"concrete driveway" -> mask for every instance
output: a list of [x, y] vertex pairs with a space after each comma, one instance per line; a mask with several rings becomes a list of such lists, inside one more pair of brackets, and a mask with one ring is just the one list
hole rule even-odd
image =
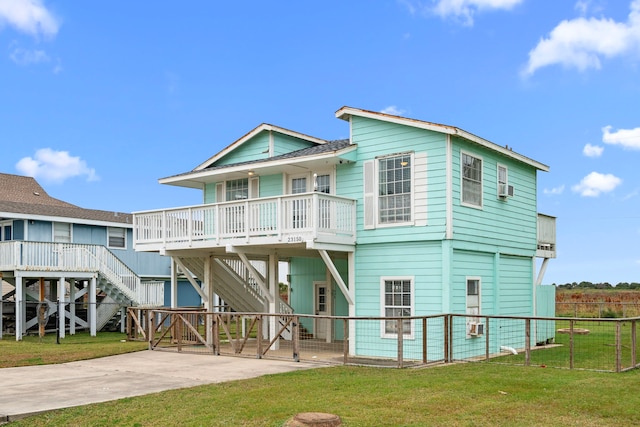
[[191, 354], [157, 351], [143, 351], [128, 354], [62, 364], [0, 369], [0, 422], [14, 420], [45, 411], [142, 395], [168, 390], [249, 378], [265, 375], [319, 367], [320, 365], [302, 362]]

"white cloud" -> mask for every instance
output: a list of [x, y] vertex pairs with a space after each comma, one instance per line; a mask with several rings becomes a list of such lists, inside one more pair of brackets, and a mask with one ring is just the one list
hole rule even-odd
[[51, 36], [55, 36], [59, 29], [60, 23], [44, 5], [42, 0], [0, 0], [0, 29], [5, 23], [24, 33], [37, 37], [40, 35]]
[[593, 157], [593, 158], [601, 156], [603, 151], [604, 151], [604, 147], [592, 145], [588, 143], [584, 146], [583, 150], [583, 154], [588, 157]]
[[597, 197], [602, 193], [606, 193], [614, 190], [619, 185], [623, 182], [621, 179], [611, 174], [603, 174], [596, 172], [592, 172], [582, 179], [579, 184], [573, 186], [572, 190], [585, 197]]
[[19, 65], [28, 65], [46, 62], [51, 60], [44, 50], [30, 50], [18, 47], [14, 48], [10, 55], [12, 61]]
[[[559, 64], [569, 68], [574, 67], [581, 71], [591, 68], [599, 69], [601, 65], [601, 58], [608, 58], [640, 52], [637, 47], [640, 42], [640, 0], [633, 0], [630, 6], [631, 10], [627, 23], [617, 22], [612, 19], [579, 17], [572, 20], [565, 20], [558, 24], [551, 32], [548, 38], [541, 40], [534, 49], [529, 52], [529, 61], [522, 73], [524, 77], [533, 75], [538, 69], [555, 64]], [[583, 6], [582, 10], [587, 11]]]
[[398, 107], [394, 105], [390, 105], [379, 112], [386, 114], [392, 115], [401, 116], [406, 113], [406, 110], [399, 109]]
[[605, 143], [613, 145], [621, 145], [624, 149], [640, 150], [640, 127], [632, 129], [620, 129], [615, 132], [611, 132], [612, 126], [606, 126], [602, 128], [603, 136], [602, 140]]
[[[433, 13], [443, 18], [452, 17], [458, 19], [463, 25], [472, 26], [475, 13], [491, 10], [508, 10], [523, 2], [525, 0], [434, 0], [428, 2], [417, 0], [399, 0], [409, 11], [413, 15], [419, 12]], [[435, 1], [435, 6], [430, 5]]]
[[565, 188], [565, 186], [564, 185], [560, 185], [560, 186], [549, 189], [546, 189], [546, 187], [543, 191], [544, 194], [549, 195], [558, 195], [562, 194]]
[[37, 150], [33, 158], [29, 157], [22, 158], [16, 165], [16, 169], [25, 175], [42, 179], [45, 181], [53, 183], [63, 183], [66, 179], [78, 176], [86, 176], [88, 181], [94, 181], [99, 179], [94, 169], [87, 166], [86, 162], [78, 157], [70, 156], [67, 151], [55, 151], [49, 148], [45, 148]]

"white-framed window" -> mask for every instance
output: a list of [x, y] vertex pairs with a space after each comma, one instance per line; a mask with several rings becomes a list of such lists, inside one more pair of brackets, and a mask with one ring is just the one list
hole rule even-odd
[[[410, 276], [401, 276], [397, 277], [381, 277], [381, 285], [382, 317], [411, 317], [414, 312], [414, 277]], [[397, 338], [398, 330], [398, 322], [396, 318], [392, 320], [383, 320], [381, 327], [381, 335], [385, 338]], [[413, 322], [410, 318], [402, 321], [403, 336], [406, 338], [413, 338]]]
[[462, 179], [461, 192], [461, 203], [468, 206], [478, 207], [482, 207], [483, 199], [483, 189], [482, 158], [463, 152], [461, 154], [461, 165], [462, 171], [461, 175]]
[[248, 178], [243, 178], [241, 179], [229, 180], [225, 182], [225, 189], [226, 201], [244, 200], [249, 198], [249, 185]]
[[499, 197], [508, 194], [508, 169], [505, 165], [497, 164], [497, 189]]
[[117, 227], [107, 227], [107, 244], [108, 248], [115, 249], [126, 249], [126, 229]]
[[13, 221], [8, 221], [4, 222], [0, 222], [0, 241], [8, 241], [13, 240]]
[[476, 324], [480, 321], [480, 317], [473, 317], [480, 315], [481, 309], [481, 277], [470, 276], [472, 277], [466, 277], [466, 314], [469, 315], [466, 319], [467, 327], [467, 331], [470, 332], [474, 329], [472, 324]]
[[72, 243], [72, 228], [70, 223], [65, 223], [53, 222], [53, 242], [64, 243]]
[[377, 159], [378, 183], [378, 224], [404, 224], [409, 223], [412, 219], [412, 211], [413, 199], [412, 195], [413, 187], [413, 155], [410, 153], [401, 154], [384, 157]]

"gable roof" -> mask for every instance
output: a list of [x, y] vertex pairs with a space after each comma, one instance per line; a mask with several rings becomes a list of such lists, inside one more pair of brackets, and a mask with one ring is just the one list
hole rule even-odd
[[132, 226], [132, 215], [127, 213], [88, 209], [85, 209], [52, 197], [46, 192], [34, 178], [10, 174], [0, 173], [0, 218], [23, 219], [53, 220], [61, 222], [70, 222], [97, 225], [111, 225], [123, 227]]
[[403, 117], [344, 106], [335, 113], [336, 117], [345, 120], [349, 121], [351, 116], [363, 117], [408, 126], [424, 129], [450, 135], [457, 136], [484, 147], [497, 152], [505, 156], [534, 167], [539, 170], [549, 172], [549, 166], [512, 151], [511, 149], [501, 146], [456, 127]]
[[327, 141], [323, 144], [305, 148], [269, 158], [248, 161], [218, 166], [210, 166], [201, 170], [196, 170], [160, 179], [159, 183], [177, 185], [194, 188], [201, 188], [203, 183], [215, 181], [222, 174], [241, 174], [245, 176], [248, 169], [261, 173], [275, 173], [283, 170], [295, 163], [312, 162], [321, 160], [338, 159], [342, 155], [354, 150], [356, 146], [350, 143], [350, 139], [342, 139], [333, 141]]
[[281, 134], [305, 140], [317, 144], [326, 144], [326, 140], [321, 139], [280, 127], [264, 123], [263, 123], [258, 126], [237, 140], [232, 143], [216, 154], [192, 170], [196, 171], [208, 168], [218, 160], [234, 150], [260, 133], [264, 131], [271, 131], [281, 133]]

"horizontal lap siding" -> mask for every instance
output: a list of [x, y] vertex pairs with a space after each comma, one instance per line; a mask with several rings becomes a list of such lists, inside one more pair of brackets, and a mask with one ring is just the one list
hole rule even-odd
[[415, 315], [437, 314], [442, 312], [442, 300], [441, 247], [440, 242], [422, 242], [410, 243], [405, 243], [358, 245], [356, 253], [356, 316], [381, 316], [381, 277], [402, 276], [414, 276], [414, 293]]
[[273, 135], [274, 143], [274, 151], [273, 155], [276, 156], [286, 154], [295, 151], [314, 146], [317, 145], [303, 140], [286, 135], [280, 134], [274, 131]]
[[274, 174], [276, 175], [260, 176], [259, 179], [259, 198], [283, 195], [283, 178], [282, 174]]
[[494, 255], [489, 253], [455, 250], [453, 252], [452, 268], [451, 303], [452, 312], [462, 314], [466, 313], [466, 283], [467, 277], [480, 277], [481, 281], [481, 314], [495, 314], [495, 285], [494, 262]]
[[[337, 168], [338, 194], [357, 200], [357, 214], [358, 244], [405, 241], [438, 240], [443, 237], [445, 227], [446, 195], [445, 177], [446, 163], [446, 137], [438, 133], [406, 126], [358, 117], [352, 117], [352, 140], [357, 146], [357, 163]], [[427, 190], [426, 226], [381, 226], [372, 230], [364, 230], [363, 221], [363, 162], [373, 160], [377, 157], [405, 152], [413, 152], [417, 155], [426, 154], [426, 176]], [[424, 200], [424, 195], [414, 195], [417, 201]]]
[[532, 258], [504, 256], [500, 257], [500, 266], [499, 270], [500, 278], [500, 314], [507, 315], [533, 315], [533, 264]]
[[262, 132], [255, 136], [230, 152], [217, 161], [215, 162], [215, 166], [228, 165], [243, 162], [268, 158], [268, 152], [264, 153], [269, 147], [269, 134], [266, 132]]
[[[453, 175], [452, 179], [453, 189], [454, 239], [463, 241], [500, 247], [502, 251], [520, 254], [535, 254], [537, 235], [536, 169], [517, 162], [459, 139], [454, 139], [453, 152]], [[483, 158], [483, 205], [481, 209], [461, 205], [461, 151]], [[497, 194], [497, 163], [507, 166], [509, 184], [514, 186], [514, 197], [499, 198]]]

